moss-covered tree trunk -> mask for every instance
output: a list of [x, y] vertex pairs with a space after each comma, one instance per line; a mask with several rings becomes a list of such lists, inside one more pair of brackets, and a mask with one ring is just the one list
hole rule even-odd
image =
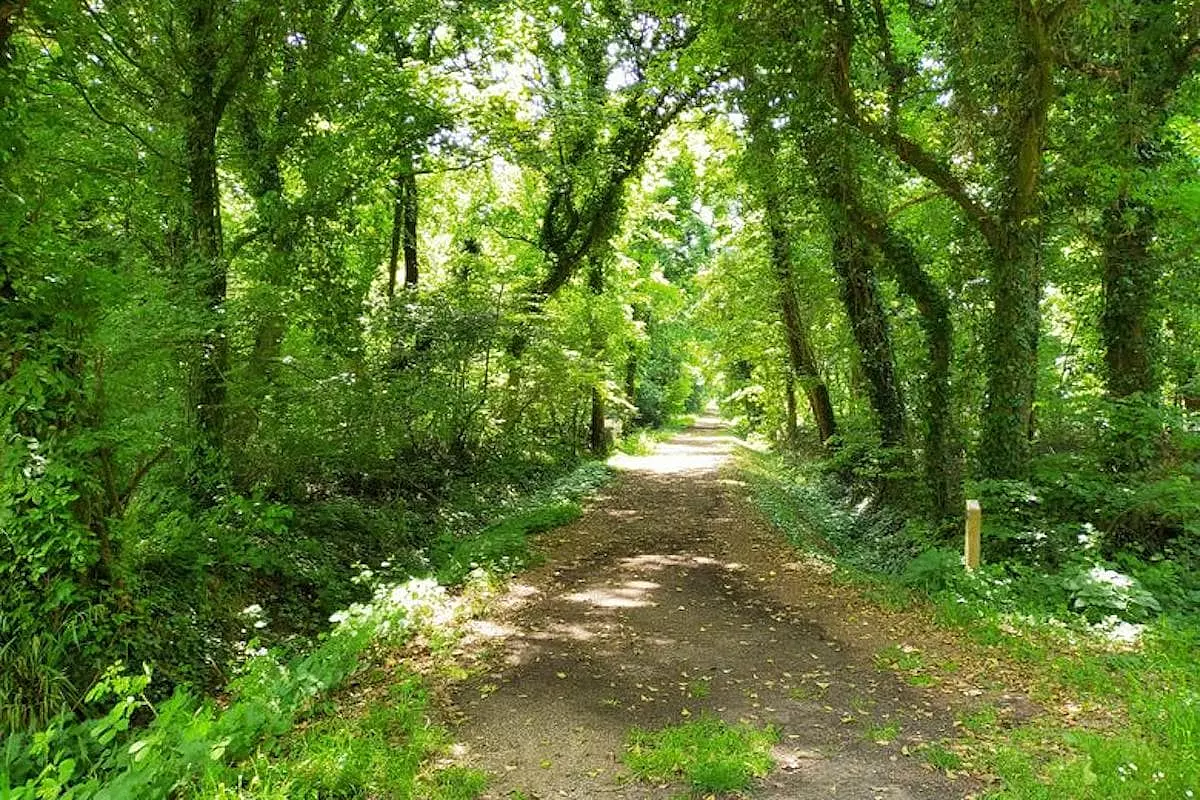
[[1018, 242], [993, 254], [989, 272], [993, 310], [988, 325], [986, 348], [987, 377], [982, 436], [979, 457], [982, 473], [990, 478], [1021, 478], [1027, 474], [1034, 430], [1033, 403], [1036, 391], [1038, 338], [1040, 334], [1040, 303], [1041, 281], [1035, 243]]
[[856, 155], [848, 140], [830, 129], [810, 136], [806, 143], [808, 159], [822, 193], [822, 204], [829, 229], [833, 267], [838, 279], [840, 293], [859, 356], [859, 366], [867, 383], [868, 396], [875, 415], [881, 442], [885, 447], [900, 448], [905, 444], [905, 407], [897, 376], [889, 323], [879, 293], [876, 271], [878, 252], [872, 245], [869, 231], [863, 228], [859, 214], [862, 203], [862, 189], [855, 159]]

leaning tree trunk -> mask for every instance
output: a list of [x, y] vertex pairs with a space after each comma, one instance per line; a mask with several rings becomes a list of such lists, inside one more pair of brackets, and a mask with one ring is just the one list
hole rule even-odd
[[924, 472], [933, 512], [940, 520], [956, 517], [962, 504], [962, 489], [959, 450], [953, 443], [950, 372], [953, 349], [953, 330], [947, 293], [922, 267], [911, 244], [889, 225], [882, 215], [873, 213], [860, 201], [846, 206], [853, 228], [861, 232], [882, 257], [883, 263], [894, 278], [901, 292], [913, 301], [920, 316], [920, 323], [925, 339], [928, 365], [924, 385]]
[[752, 147], [761, 164], [753, 176], [761, 194], [765, 221], [770, 242], [770, 258], [777, 285], [780, 312], [791, 370], [805, 392], [821, 442], [828, 445], [837, 433], [836, 419], [827, 386], [820, 373], [809, 337], [807, 324], [796, 293], [789, 228], [782, 214], [783, 194], [777, 181], [776, 142], [770, 123], [758, 108], [751, 104]]
[[881, 443], [886, 447], [898, 447], [904, 444], [904, 408], [899, 385], [896, 379], [890, 330], [879, 294], [870, 251], [859, 234], [844, 230], [833, 237], [833, 266], [839, 278], [842, 299], [850, 322], [852, 335], [858, 347], [861, 368], [867, 382], [869, 398], [879, 426]]
[[928, 363], [928, 373], [924, 382], [925, 426], [924, 471], [934, 513], [940, 520], [956, 517], [962, 505], [962, 477], [960, 467], [959, 448], [955, 446], [952, 425], [950, 370], [953, 351], [953, 329], [947, 294], [921, 266], [910, 244], [885, 225], [882, 231], [881, 248], [901, 291], [913, 300], [921, 317], [921, 325], [925, 338]]
[[785, 229], [772, 224], [772, 254], [779, 291], [781, 313], [791, 369], [804, 390], [822, 443], [828, 444], [837, 432], [836, 419], [827, 387], [819, 371], [796, 294]]
[[860, 367], [866, 380], [868, 397], [876, 419], [882, 445], [889, 448], [902, 448], [905, 443], [905, 407], [897, 378], [889, 323], [880, 297], [875, 268], [878, 252], [870, 243], [870, 232], [862, 225], [857, 212], [863, 205], [855, 150], [837, 128], [826, 128], [806, 141], [808, 161], [814, 168], [822, 193], [823, 209], [830, 229], [833, 267], [838, 279], [841, 298], [849, 320], [852, 336], [857, 346]]

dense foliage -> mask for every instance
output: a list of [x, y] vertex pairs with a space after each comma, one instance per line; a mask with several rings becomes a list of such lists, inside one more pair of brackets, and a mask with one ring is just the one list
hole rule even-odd
[[[660, 425], [711, 400], [744, 428], [820, 464], [821, 478], [873, 517], [842, 532], [888, 554], [896, 574], [941, 574], [967, 493], [982, 499], [988, 526], [986, 559], [1071, 613], [1193, 616], [1200, 605], [1200, 250], [1200, 6], [1178, 0], [929, 0], [697, 0], [277, 1], [0, 0], [0, 724], [6, 730], [68, 730], [76, 719], [129, 720], [143, 701], [107, 713], [103, 692], [133, 680], [148, 704], [224, 685], [245, 656], [248, 638], [299, 653], [329, 614], [365, 597], [355, 565], [389, 562], [402, 572], [462, 580], [477, 554], [457, 536], [489, 519], [488, 509], [606, 451], [622, 427]], [[114, 677], [110, 664], [152, 664], [153, 681]], [[240, 611], [259, 603], [271, 617], [248, 622]], [[487, 538], [503, 550], [526, 530]]]

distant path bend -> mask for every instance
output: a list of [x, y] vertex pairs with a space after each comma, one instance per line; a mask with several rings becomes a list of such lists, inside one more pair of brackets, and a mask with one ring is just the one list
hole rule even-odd
[[[918, 746], [952, 734], [953, 720], [946, 697], [937, 689], [911, 687], [874, 664], [874, 654], [888, 643], [889, 621], [879, 617], [850, 590], [833, 585], [817, 565], [809, 565], [754, 511], [745, 489], [725, 467], [738, 441], [712, 419], [701, 419], [694, 428], [657, 447], [653, 455], [615, 457], [620, 473], [580, 520], [542, 538], [547, 562], [516, 579], [501, 612], [476, 624], [477, 634], [494, 648], [491, 671], [453, 689], [452, 700], [464, 759], [494, 776], [488, 797], [503, 798], [518, 790], [527, 798], [669, 798], [687, 787], [652, 787], [627, 780], [620, 757], [629, 729], [679, 723], [707, 711], [726, 720], [778, 725], [782, 732], [775, 768], [754, 796], [769, 798], [961, 798], [980, 787], [973, 780], [952, 780], [924, 765]], [[881, 745], [871, 731], [898, 730], [895, 740]]]

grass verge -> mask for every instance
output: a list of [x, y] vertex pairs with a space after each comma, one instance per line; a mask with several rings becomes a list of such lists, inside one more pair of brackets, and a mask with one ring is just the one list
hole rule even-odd
[[[1007, 800], [1189, 798], [1200, 796], [1200, 638], [1200, 626], [1194, 618], [1157, 617], [1140, 626], [1109, 618], [1103, 627], [1042, 598], [1010, 578], [1000, 564], [966, 575], [954, 555], [926, 549], [885, 511], [868, 514], [833, 495], [814, 472], [788, 467], [779, 456], [746, 451], [739, 455], [739, 468], [761, 510], [797, 548], [833, 566], [837, 580], [853, 583], [864, 597], [891, 611], [907, 613], [956, 631], [967, 649], [965, 656], [981, 663], [1014, 664], [1026, 682], [1021, 688], [1040, 704], [1043, 712], [1022, 723], [1010, 724], [995, 714], [969, 714], [956, 739], [928, 746], [922, 754], [931, 767], [948, 770], [966, 769], [991, 781], [987, 796]], [[922, 666], [919, 656], [894, 646], [877, 654], [877, 665], [915, 677]], [[1137, 633], [1136, 641], [1121, 641], [1112, 630]]]
[[106, 800], [178, 798], [274, 800], [285, 798], [429, 798], [433, 800], [466, 800], [480, 795], [487, 781], [480, 772], [434, 763], [444, 752], [448, 735], [429, 720], [427, 695], [418, 676], [397, 668], [401, 647], [418, 636], [447, 650], [461, 624], [478, 613], [505, 578], [532, 558], [529, 537], [579, 516], [579, 498], [607, 480], [607, 469], [592, 462], [545, 490], [509, 506], [502, 519], [474, 533], [443, 537], [427, 556], [427, 575], [393, 580], [365, 569], [360, 579], [372, 588], [371, 599], [332, 615], [333, 626], [310, 651], [288, 658], [247, 643], [247, 656], [219, 702], [180, 688], [165, 702], [148, 696], [151, 668], [130, 674], [117, 663], [91, 691], [88, 701], [109, 710], [101, 716], [81, 721], [61, 717], [38, 733], [10, 735], [0, 746], [0, 797], [8, 800]]

